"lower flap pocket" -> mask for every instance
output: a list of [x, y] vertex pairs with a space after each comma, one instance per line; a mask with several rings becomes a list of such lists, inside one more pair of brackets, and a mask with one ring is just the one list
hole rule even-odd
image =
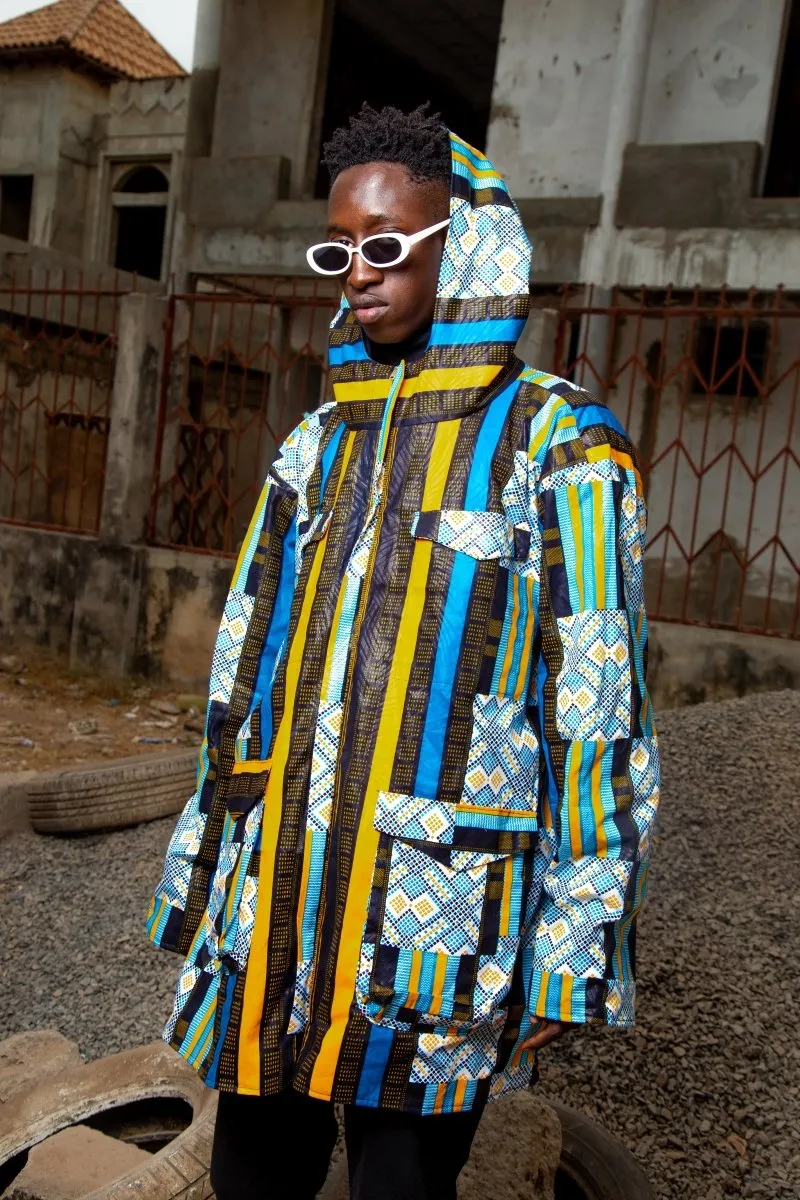
[[[455, 804], [400, 793], [379, 792], [374, 819], [375, 828], [396, 838], [415, 843], [440, 861], [456, 866], [460, 855], [468, 853], [497, 858], [534, 847], [537, 835], [537, 814], [534, 810], [522, 811], [506, 808], [497, 808], [465, 801]], [[465, 860], [464, 866], [475, 865]]]

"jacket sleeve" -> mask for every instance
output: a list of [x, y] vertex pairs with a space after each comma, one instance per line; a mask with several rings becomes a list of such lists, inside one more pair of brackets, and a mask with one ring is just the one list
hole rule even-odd
[[534, 467], [534, 501], [542, 543], [540, 594], [541, 646], [533, 683], [547, 773], [542, 790], [541, 857], [545, 865], [541, 899], [533, 924], [530, 1012], [533, 1016], [569, 1022], [628, 1026], [634, 1022], [636, 923], [645, 892], [651, 837], [659, 800], [660, 763], [646, 683], [647, 629], [643, 590], [646, 509], [635, 454], [609, 411], [584, 399], [576, 407], [556, 398], [547, 422], [554, 433]]
[[241, 658], [258, 598], [263, 628], [257, 672], [259, 680], [272, 680], [287, 632], [295, 579], [295, 559], [298, 535], [304, 527], [307, 482], [315, 461], [326, 405], [297, 428], [285, 442], [263, 488], [238, 559], [224, 609], [213, 654], [205, 732], [201, 747], [195, 790], [181, 814], [167, 850], [164, 872], [150, 904], [146, 927], [149, 939], [161, 948], [186, 953], [207, 905], [221, 830], [221, 805], [214, 802], [220, 744], [236, 714], [237, 703], [232, 703]]

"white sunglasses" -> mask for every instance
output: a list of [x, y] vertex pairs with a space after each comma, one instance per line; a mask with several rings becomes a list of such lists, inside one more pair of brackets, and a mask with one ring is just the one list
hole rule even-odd
[[357, 246], [336, 242], [325, 242], [310, 247], [307, 252], [308, 265], [315, 271], [324, 275], [338, 275], [350, 270], [354, 253], [358, 253], [367, 264], [380, 269], [394, 267], [406, 259], [413, 245], [449, 225], [449, 218], [412, 235], [401, 233], [378, 234], [367, 237]]

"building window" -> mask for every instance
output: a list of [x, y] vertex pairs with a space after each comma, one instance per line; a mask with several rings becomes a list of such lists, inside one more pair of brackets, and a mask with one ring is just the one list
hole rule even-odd
[[763, 321], [746, 322], [739, 320], [723, 323], [710, 319], [697, 324], [693, 360], [695, 369], [692, 374], [691, 389], [692, 394], [758, 399], [762, 396], [766, 383], [766, 370], [769, 339], [769, 324]]
[[32, 209], [34, 176], [30, 175], [2, 175], [0, 179], [0, 234], [24, 241], [29, 241]]
[[157, 280], [161, 278], [163, 267], [170, 183], [167, 175], [159, 166], [142, 165], [134, 168], [118, 168], [116, 181], [112, 192], [113, 220], [111, 261], [116, 268]]
[[[322, 119], [322, 142], [359, 110], [364, 99], [377, 108], [390, 104], [407, 111], [429, 100], [434, 110], [441, 112], [444, 123], [476, 147], [485, 146], [504, 0], [459, 0], [458, 4], [417, 0], [336, 0], [325, 102]], [[316, 179], [316, 196], [327, 196], [328, 171], [321, 166]]]
[[774, 114], [772, 133], [764, 184], [765, 197], [786, 198], [800, 196], [800, 156], [797, 151], [797, 131], [800, 124], [800, 0], [791, 0]]

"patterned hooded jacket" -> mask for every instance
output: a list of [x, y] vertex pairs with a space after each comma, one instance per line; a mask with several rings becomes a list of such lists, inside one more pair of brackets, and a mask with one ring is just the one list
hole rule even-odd
[[513, 352], [529, 311], [530, 245], [500, 174], [483, 156], [452, 135], [451, 211], [429, 347], [420, 357], [393, 367], [371, 361], [346, 303], [331, 325], [330, 360], [334, 396], [288, 437], [267, 480], [237, 563], [215, 650], [197, 787], [178, 823], [147, 921], [151, 940], [186, 957], [165, 1038], [216, 1089], [269, 1095], [288, 1085], [313, 1097], [419, 1113], [461, 1112], [531, 1081], [534, 1055], [517, 1050], [540, 1017], [624, 1026], [633, 1022], [635, 920], [642, 901], [659, 785], [659, 757], [645, 682], [647, 632], [642, 585], [645, 509], [635, 453], [612, 413], [573, 385], [523, 364]]

